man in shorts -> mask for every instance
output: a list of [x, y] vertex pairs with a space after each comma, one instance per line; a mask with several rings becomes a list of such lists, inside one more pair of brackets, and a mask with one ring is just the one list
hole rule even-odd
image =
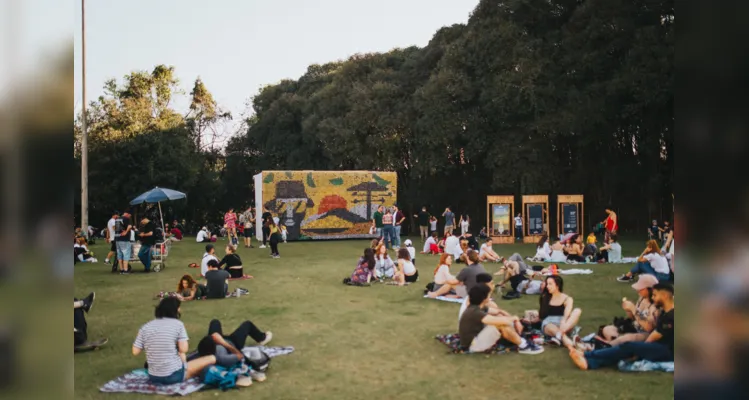
[[131, 217], [129, 213], [125, 212], [121, 218], [117, 219], [115, 226], [115, 237], [117, 253], [117, 257], [119, 264], [119, 273], [122, 275], [129, 273], [128, 267], [128, 263], [131, 257], [132, 245], [130, 241], [130, 235], [133, 228], [131, 224]]
[[455, 222], [455, 218], [454, 214], [451, 210], [450, 207], [447, 207], [442, 215], [445, 217], [445, 226], [444, 231], [446, 235], [448, 235], [452, 234]]

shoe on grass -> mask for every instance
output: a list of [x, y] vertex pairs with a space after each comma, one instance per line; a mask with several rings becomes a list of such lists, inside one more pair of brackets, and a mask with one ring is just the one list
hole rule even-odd
[[633, 280], [633, 277], [629, 276], [627, 276], [626, 274], [617, 278], [617, 281], [620, 282], [629, 282]]
[[252, 370], [250, 370], [249, 374], [253, 381], [262, 382], [266, 380], [267, 379], [266, 374], [260, 371]]
[[543, 347], [540, 346], [536, 344], [531, 341], [527, 341], [527, 345], [523, 348], [519, 348], [518, 352], [521, 354], [525, 354], [532, 355], [543, 353], [544, 351]]
[[272, 340], [273, 335], [271, 331], [269, 331], [264, 334], [266, 334], [266, 338], [263, 341], [259, 342], [259, 345], [264, 346]]
[[91, 292], [87, 297], [82, 300], [84, 304], [82, 308], [88, 313], [92, 309], [95, 298], [95, 292]]

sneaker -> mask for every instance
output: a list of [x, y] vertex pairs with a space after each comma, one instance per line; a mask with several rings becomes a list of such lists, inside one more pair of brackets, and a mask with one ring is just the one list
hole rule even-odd
[[110, 263], [110, 260], [109, 259], [105, 259], [105, 263], [108, 264]]
[[562, 344], [561, 340], [556, 337], [552, 337], [548, 340], [552, 343], [558, 346], [562, 346]]
[[93, 306], [93, 305], [95, 298], [95, 292], [91, 292], [87, 297], [82, 300], [84, 304], [83, 309], [88, 313], [89, 313]]
[[267, 247], [265, 245], [261, 245], [260, 244], [259, 248], [263, 249]]
[[264, 346], [272, 340], [273, 335], [271, 331], [269, 331], [264, 334], [266, 334], [266, 338], [261, 342], [259, 344], [260, 346]]
[[267, 379], [265, 373], [258, 371], [254, 370], [250, 370], [249, 374], [253, 381], [262, 382], [266, 380]]
[[521, 354], [526, 354], [533, 355], [543, 353], [544, 351], [543, 347], [540, 346], [534, 343], [529, 341], [525, 347], [523, 348], [519, 348], [518, 352]]
[[626, 274], [617, 278], [617, 281], [620, 282], [629, 282], [633, 280], [633, 278], [632, 277], [628, 277]]

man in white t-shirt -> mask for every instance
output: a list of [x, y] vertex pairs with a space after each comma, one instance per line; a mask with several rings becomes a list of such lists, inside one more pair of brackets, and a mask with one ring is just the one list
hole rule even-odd
[[215, 255], [215, 249], [213, 244], [207, 244], [205, 248], [206, 251], [203, 256], [201, 263], [201, 276], [205, 277], [205, 275], [208, 270], [208, 263], [210, 260], [214, 260], [217, 262], [219, 262], [218, 258]]
[[522, 220], [521, 215], [519, 212], [515, 218], [514, 217], [515, 227], [515, 232], [516, 238], [517, 240], [521, 240], [523, 235], [522, 234]]
[[119, 212], [115, 211], [110, 219], [107, 223], [106, 236], [106, 240], [110, 245], [110, 250], [106, 257], [105, 263], [109, 264], [111, 257], [116, 256], [115, 232], [115, 227], [116, 221], [119, 217]]
[[196, 242], [201, 243], [206, 242], [210, 242], [210, 235], [207, 231], [207, 227], [203, 226], [201, 230], [197, 233]]
[[452, 254], [455, 261], [458, 262], [463, 252], [460, 246], [459, 235], [456, 231], [448, 237], [445, 242], [445, 253]]
[[492, 246], [493, 242], [491, 238], [487, 238], [484, 244], [480, 247], [479, 258], [481, 262], [485, 262], [489, 261], [498, 262], [500, 257], [495, 251], [494, 253]]

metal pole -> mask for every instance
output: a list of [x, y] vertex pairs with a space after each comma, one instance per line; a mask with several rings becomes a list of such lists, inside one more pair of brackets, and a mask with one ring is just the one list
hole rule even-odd
[[82, 23], [81, 27], [82, 47], [82, 125], [81, 152], [81, 229], [85, 236], [88, 236], [88, 144], [87, 120], [86, 109], [86, 49], [85, 26], [85, 0], [81, 0]]

